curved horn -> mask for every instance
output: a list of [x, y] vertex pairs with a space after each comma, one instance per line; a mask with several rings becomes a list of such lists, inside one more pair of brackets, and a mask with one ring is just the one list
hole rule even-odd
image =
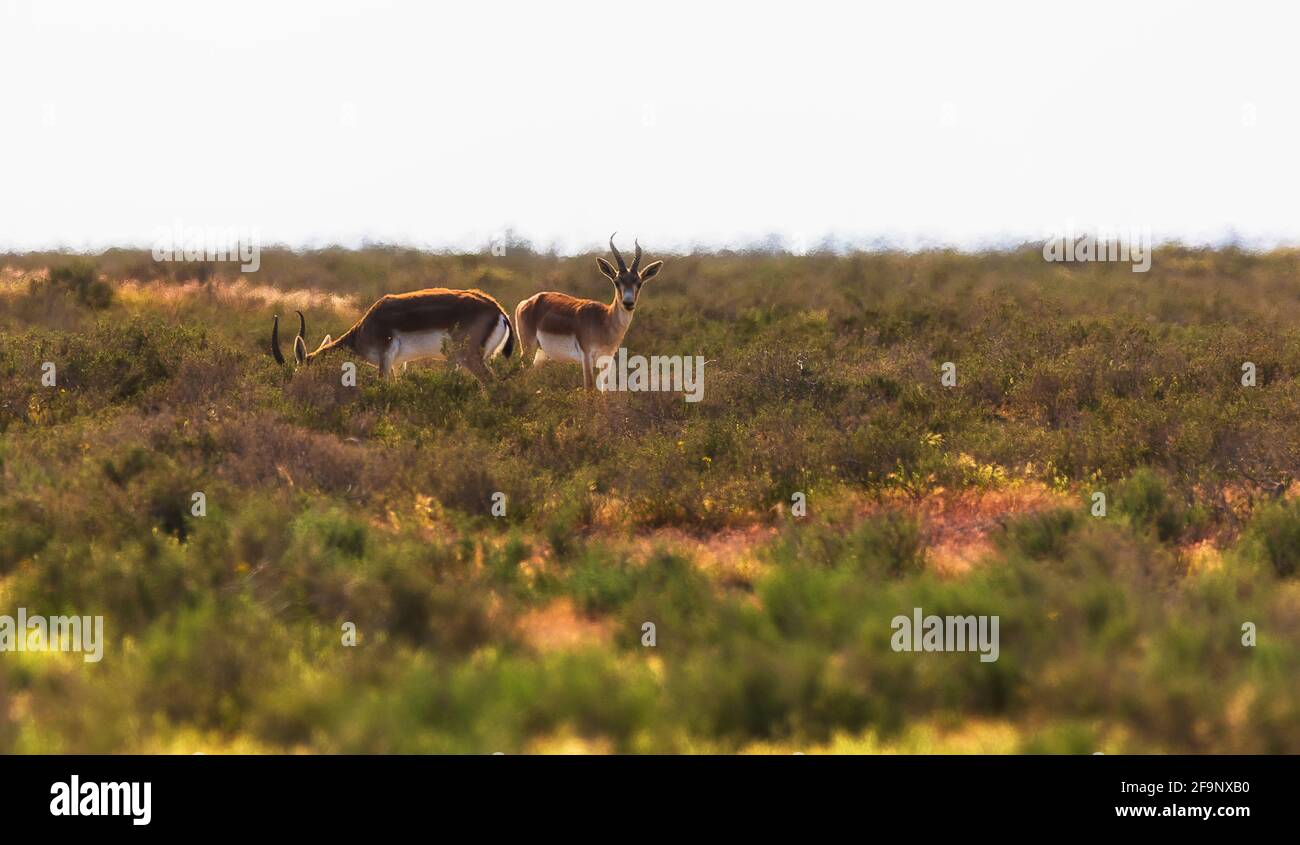
[[305, 319], [301, 311], [296, 311], [300, 321], [300, 325], [298, 334], [294, 341], [294, 353], [296, 362], [300, 365], [305, 362], [306, 352], [305, 329]]
[[285, 360], [282, 354], [280, 347], [278, 335], [278, 326], [279, 318], [278, 314], [273, 316], [273, 326], [271, 336], [271, 353], [276, 362], [281, 365], [285, 364]]
[[636, 275], [642, 256], [642, 250], [639, 245], [639, 243], [634, 238], [635, 250], [634, 260], [629, 271], [634, 275]]
[[628, 269], [622, 257], [614, 245], [613, 238], [617, 233], [617, 231], [610, 236], [609, 245], [614, 257], [621, 272], [626, 272]]

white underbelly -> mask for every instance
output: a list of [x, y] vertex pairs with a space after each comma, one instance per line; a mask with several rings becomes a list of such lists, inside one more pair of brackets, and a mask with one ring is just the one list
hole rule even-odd
[[582, 364], [583, 358], [582, 352], [575, 337], [571, 335], [562, 335], [550, 334], [539, 331], [537, 335], [538, 344], [547, 357], [556, 360], [577, 362]]
[[431, 330], [422, 332], [400, 333], [394, 336], [399, 345], [393, 364], [398, 365], [411, 361], [424, 358], [444, 358], [443, 346], [449, 336], [449, 332], [444, 330]]

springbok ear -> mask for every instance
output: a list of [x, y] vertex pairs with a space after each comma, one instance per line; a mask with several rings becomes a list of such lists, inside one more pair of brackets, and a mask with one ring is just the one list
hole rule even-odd
[[602, 274], [609, 278], [611, 281], [615, 281], [618, 276], [617, 272], [609, 262], [603, 258], [597, 256], [596, 261]]
[[316, 351], [319, 352], [323, 349], [330, 343], [332, 338], [330, 334], [326, 334], [322, 340]]
[[641, 281], [644, 282], [649, 280], [658, 274], [663, 265], [663, 261], [661, 260], [652, 263], [644, 268], [639, 275]]
[[295, 360], [300, 365], [304, 363], [306, 359], [306, 345], [301, 335], [295, 338], [294, 348]]

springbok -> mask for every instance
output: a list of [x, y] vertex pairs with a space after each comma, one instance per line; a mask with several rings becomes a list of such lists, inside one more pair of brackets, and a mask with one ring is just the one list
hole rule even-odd
[[628, 330], [642, 285], [658, 274], [663, 265], [663, 261], [656, 261], [638, 271], [643, 252], [637, 242], [631, 267], [627, 266], [614, 244], [612, 235], [609, 243], [617, 268], [600, 256], [596, 260], [599, 269], [615, 287], [614, 301], [609, 304], [574, 297], [558, 292], [542, 292], [521, 302], [516, 308], [515, 321], [524, 362], [534, 351], [533, 366], [549, 360], [572, 361], [582, 365], [584, 389], [595, 386], [595, 362], [603, 356], [616, 354]]
[[[297, 364], [309, 364], [318, 356], [334, 348], [345, 347], [379, 369], [382, 377], [387, 377], [398, 366], [422, 358], [446, 358], [448, 353], [482, 382], [489, 376], [486, 361], [499, 352], [507, 358], [512, 354], [515, 340], [513, 328], [505, 311], [495, 299], [480, 290], [457, 290], [432, 288], [405, 293], [385, 295], [374, 303], [354, 325], [335, 340], [327, 334], [315, 351], [308, 352], [305, 340], [305, 320], [299, 311], [300, 332], [294, 341], [294, 353]], [[284, 364], [278, 337], [279, 315], [274, 315], [270, 351], [277, 362]]]

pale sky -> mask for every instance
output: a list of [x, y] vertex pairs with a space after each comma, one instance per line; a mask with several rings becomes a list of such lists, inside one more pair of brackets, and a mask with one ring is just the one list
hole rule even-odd
[[1284, 3], [928, 3], [496, 2], [76, 2], [0, 0], [0, 248], [149, 246], [162, 226], [255, 228], [264, 244], [316, 245], [374, 240], [437, 248], [476, 248], [507, 227], [540, 246], [570, 251], [597, 247], [613, 229], [656, 250], [745, 244], [775, 234], [812, 247], [829, 235], [857, 243], [976, 246], [1037, 238], [1064, 226], [1146, 226], [1158, 237], [1211, 242], [1232, 235], [1254, 244], [1300, 241], [1300, 12]]

